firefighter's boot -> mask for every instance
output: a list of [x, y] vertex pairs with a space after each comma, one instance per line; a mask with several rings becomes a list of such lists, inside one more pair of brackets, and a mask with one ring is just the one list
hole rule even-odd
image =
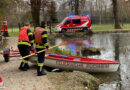
[[27, 67], [26, 69], [25, 64], [24, 62], [21, 62], [19, 69], [23, 71], [27, 71]]
[[37, 69], [37, 76], [42, 76], [47, 74], [44, 72], [43, 66], [38, 66]]
[[30, 68], [28, 64], [29, 63], [25, 63], [25, 68], [29, 69]]

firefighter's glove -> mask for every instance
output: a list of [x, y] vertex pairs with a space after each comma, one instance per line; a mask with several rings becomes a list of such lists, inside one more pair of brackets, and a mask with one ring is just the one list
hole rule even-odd
[[29, 46], [30, 50], [31, 51], [35, 53], [35, 48], [33, 46]]
[[47, 52], [49, 50], [49, 46], [46, 46]]
[[33, 50], [32, 46], [29, 46], [30, 51], [34, 51]]

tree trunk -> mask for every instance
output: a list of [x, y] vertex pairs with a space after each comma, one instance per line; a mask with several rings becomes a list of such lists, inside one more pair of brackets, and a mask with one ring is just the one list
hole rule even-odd
[[41, 4], [41, 0], [31, 0], [31, 11], [33, 20], [34, 26], [35, 27], [40, 25], [40, 10]]
[[118, 13], [118, 9], [117, 6], [118, 8], [117, 1], [118, 0], [112, 0], [113, 5], [113, 9], [114, 21], [114, 25], [115, 29], [120, 29], [121, 27], [119, 23]]
[[79, 15], [79, 0], [75, 0], [75, 15]]

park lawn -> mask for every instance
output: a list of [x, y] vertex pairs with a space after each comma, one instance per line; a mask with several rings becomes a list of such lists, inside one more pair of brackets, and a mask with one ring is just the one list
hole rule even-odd
[[[112, 24], [103, 24], [101, 25], [92, 25], [91, 29], [96, 31], [99, 30], [110, 30], [114, 29], [114, 25]], [[123, 24], [125, 25], [121, 25], [122, 30], [123, 29], [127, 29], [130, 28], [130, 24]]]
[[103, 30], [114, 29], [113, 25], [107, 24], [109, 25], [92, 25], [91, 29], [94, 30]]
[[19, 32], [19, 28], [8, 28], [8, 33], [10, 37], [17, 37]]
[[[10, 37], [17, 37], [19, 33], [19, 28], [8, 28], [8, 32]], [[31, 31], [34, 32], [34, 27], [31, 27]], [[50, 32], [49, 28], [46, 27], [46, 29], [49, 33]], [[54, 32], [54, 28], [52, 28], [52, 32]]]
[[[10, 37], [17, 37], [19, 33], [19, 28], [8, 28], [8, 32]], [[34, 31], [34, 27], [31, 27], [31, 31], [33, 32]]]
[[[91, 29], [94, 31], [109, 31], [114, 29], [114, 26], [111, 24], [104, 24], [100, 25], [92, 25]], [[10, 37], [17, 37], [19, 32], [19, 28], [8, 28], [8, 32]], [[130, 29], [130, 24], [123, 24], [125, 25], [121, 25], [122, 29]], [[34, 31], [34, 27], [31, 27], [31, 31], [33, 32]], [[46, 27], [46, 29], [49, 33], [50, 32], [49, 28]], [[54, 26], [52, 29], [52, 32], [56, 31], [55, 30]]]
[[129, 28], [130, 30], [130, 24], [125, 24], [121, 27], [127, 29]]

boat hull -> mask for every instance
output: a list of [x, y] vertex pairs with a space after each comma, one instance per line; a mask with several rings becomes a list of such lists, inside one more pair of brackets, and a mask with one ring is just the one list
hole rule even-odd
[[[114, 72], [118, 70], [119, 64], [120, 63], [87, 63], [83, 62], [85, 63], [81, 62], [70, 61], [62, 60], [54, 59], [46, 57], [45, 60], [44, 65], [47, 66], [55, 68], [63, 69], [68, 70], [75, 70], [87, 72]], [[32, 56], [34, 57], [30, 60], [37, 60], [37, 57], [36, 56]]]

